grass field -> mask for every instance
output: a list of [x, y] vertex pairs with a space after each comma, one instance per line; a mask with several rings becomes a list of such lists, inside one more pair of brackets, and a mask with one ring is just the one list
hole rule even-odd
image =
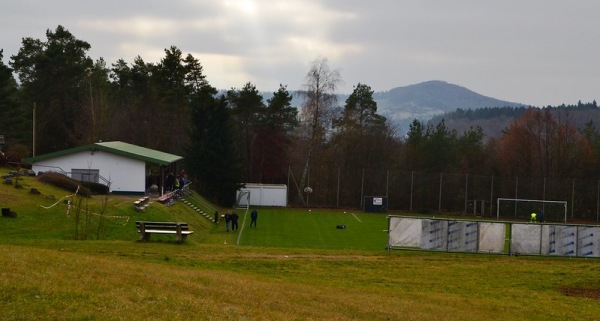
[[[375, 251], [384, 249], [387, 241], [387, 235], [384, 231], [387, 227], [387, 216], [380, 214], [369, 214], [356, 211], [337, 211], [318, 209], [284, 209], [278, 208], [274, 209], [262, 208], [259, 212], [259, 218], [257, 222], [257, 227], [249, 227], [250, 220], [249, 213], [242, 212], [239, 244], [244, 245], [274, 247], [326, 249], [371, 250]], [[338, 229], [337, 225], [344, 225], [345, 229]]]
[[[35, 178], [27, 177], [22, 181], [23, 189], [0, 185], [0, 205], [17, 211], [17, 218], [0, 218], [0, 320], [337, 320], [597, 320], [600, 313], [600, 260], [404, 251], [385, 252], [387, 220], [385, 215], [374, 215], [351, 210], [295, 209], [259, 209], [258, 227], [248, 227], [250, 217], [241, 212], [240, 233], [226, 232], [223, 224], [215, 225], [180, 202], [170, 207], [154, 202], [145, 213], [134, 212], [132, 203], [135, 197], [111, 196], [104, 212], [103, 225], [98, 229], [98, 216], [81, 215], [77, 233], [73, 209], [66, 216], [66, 204], [60, 202], [47, 210], [68, 192], [38, 183]], [[195, 232], [185, 244], [173, 243], [173, 236], [153, 237], [151, 242], [138, 242], [134, 222], [141, 219], [187, 221]], [[98, 196], [81, 203], [96, 214], [103, 211]], [[40, 189], [42, 195], [29, 195], [30, 187]], [[338, 224], [345, 224], [347, 229], [335, 229]]]

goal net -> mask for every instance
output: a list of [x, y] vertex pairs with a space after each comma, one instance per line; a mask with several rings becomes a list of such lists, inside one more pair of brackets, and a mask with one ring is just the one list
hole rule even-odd
[[236, 208], [243, 209], [248, 209], [250, 204], [250, 191], [248, 190], [241, 190], [238, 195], [237, 197], [236, 204]]
[[567, 201], [552, 201], [542, 200], [520, 199], [498, 198], [497, 201], [497, 219], [509, 219], [530, 220], [531, 213], [537, 213], [537, 222], [562, 222], [566, 223], [567, 219]]

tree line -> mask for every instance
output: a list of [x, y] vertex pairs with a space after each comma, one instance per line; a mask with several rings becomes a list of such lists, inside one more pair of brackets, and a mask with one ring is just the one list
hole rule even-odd
[[[597, 177], [597, 169], [600, 164], [600, 135], [592, 121], [583, 128], [576, 128], [563, 113], [559, 118], [549, 111], [554, 108], [527, 108], [498, 138], [486, 139], [481, 127], [474, 126], [463, 132], [448, 129], [443, 119], [434, 126], [414, 119], [406, 136], [398, 137], [395, 125], [378, 113], [371, 86], [359, 82], [345, 101], [337, 101], [336, 89], [341, 80], [340, 71], [330, 69], [326, 58], [320, 57], [312, 61], [301, 90], [292, 92], [283, 83], [267, 101], [251, 81], [221, 93], [207, 81], [201, 62], [190, 54], [184, 54], [176, 45], [166, 49], [160, 62], [147, 62], [139, 55], [131, 63], [121, 59], [110, 64], [101, 58], [94, 60], [87, 55], [92, 45], [77, 38], [62, 26], [46, 31], [46, 40], [23, 38], [19, 52], [10, 57], [8, 66], [2, 62], [3, 54], [0, 50], [0, 134], [5, 136], [5, 153], [9, 160], [18, 161], [33, 154], [46, 153], [100, 141], [118, 140], [184, 156], [186, 169], [198, 192], [221, 205], [232, 205], [236, 191], [243, 182], [290, 184], [290, 190], [297, 195], [292, 205], [305, 205], [309, 196], [308, 189], [316, 179], [335, 179], [335, 172], [368, 169], [378, 169], [543, 177]], [[291, 106], [294, 94], [302, 95], [302, 106]], [[34, 137], [32, 116], [35, 108], [35, 146], [31, 143]]]

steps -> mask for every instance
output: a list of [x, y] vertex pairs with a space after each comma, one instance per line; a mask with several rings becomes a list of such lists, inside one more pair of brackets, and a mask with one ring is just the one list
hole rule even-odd
[[183, 199], [185, 198], [181, 199], [181, 202], [187, 205], [194, 210], [212, 222], [214, 221], [214, 218], [210, 215], [199, 208], [185, 199]]

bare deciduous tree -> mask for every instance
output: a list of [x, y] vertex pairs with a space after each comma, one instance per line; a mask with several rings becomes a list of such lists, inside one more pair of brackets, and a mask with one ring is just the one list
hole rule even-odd
[[320, 57], [313, 61], [309, 71], [306, 76], [303, 93], [305, 97], [301, 112], [301, 119], [304, 125], [308, 127], [308, 147], [305, 165], [300, 183], [301, 191], [305, 186], [311, 159], [314, 147], [318, 140], [325, 138], [326, 131], [330, 128], [332, 113], [338, 98], [335, 93], [337, 87], [341, 80], [339, 71], [330, 69], [326, 58]]

